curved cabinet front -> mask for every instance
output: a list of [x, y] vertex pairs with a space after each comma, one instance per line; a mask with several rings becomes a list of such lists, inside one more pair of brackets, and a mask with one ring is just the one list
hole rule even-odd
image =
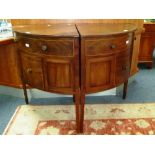
[[[19, 40], [18, 52], [20, 57], [21, 70], [23, 79], [24, 82], [35, 88], [52, 92], [68, 94], [74, 94], [77, 85], [79, 85], [79, 82], [75, 80], [75, 76], [78, 74], [74, 72], [79, 70], [78, 55], [78, 51], [75, 47], [76, 44], [78, 44], [78, 38], [76, 39], [64, 39], [64, 42], [62, 41], [63, 39], [53, 39], [55, 40], [50, 39], [50, 41], [47, 39], [43, 39], [43, 41], [40, 39], [34, 39], [27, 37], [23, 37], [17, 36]], [[51, 42], [52, 44], [48, 43]], [[52, 43], [55, 42], [56, 44]]]
[[110, 89], [124, 83], [123, 94], [123, 99], [127, 98], [126, 97], [128, 80], [130, 74], [131, 58], [132, 58], [133, 44], [134, 31], [137, 30], [132, 25], [114, 24], [77, 24], [77, 29], [79, 30], [81, 37], [81, 51], [80, 68], [81, 74], [80, 79], [81, 77], [81, 108], [80, 123], [81, 121], [80, 127], [81, 133], [83, 130], [84, 114], [85, 98], [86, 94], [90, 93], [94, 93]]
[[83, 54], [81, 59], [83, 72], [85, 76], [82, 75], [81, 79], [83, 79], [83, 85], [86, 89], [86, 93], [93, 93], [109, 89], [117, 86], [123, 83], [128, 79], [130, 71], [130, 67], [131, 59], [132, 51], [131, 53], [133, 33], [127, 33], [127, 34], [108, 36], [101, 36], [97, 38], [95, 37], [88, 37], [82, 38], [81, 42], [82, 48], [82, 52]]
[[[113, 25], [99, 24], [87, 24], [83, 25], [77, 24], [78, 33], [74, 26], [70, 27], [58, 26], [52, 26], [50, 27], [41, 25], [41, 26], [27, 26], [16, 31], [16, 35], [18, 40], [18, 52], [20, 63], [21, 76], [23, 83], [25, 97], [26, 95], [26, 88], [25, 84], [29, 84], [32, 87], [51, 92], [66, 94], [73, 94], [76, 107], [77, 132], [82, 132], [83, 130], [85, 95], [88, 93], [93, 93], [113, 88], [123, 83], [124, 83], [123, 99], [126, 97], [127, 87], [127, 83], [130, 71], [134, 32], [136, 28], [131, 25], [117, 24]], [[24, 31], [31, 30], [28, 34]], [[26, 101], [28, 104], [28, 100], [26, 97]]]
[[29, 85], [34, 87], [35, 88], [41, 89], [44, 90], [44, 84], [43, 69], [42, 58], [31, 54], [26, 53], [22, 51], [20, 51], [20, 58], [21, 66], [22, 70], [23, 78], [24, 83], [29, 84]]
[[114, 76], [115, 70], [115, 56], [113, 55], [109, 55], [104, 57], [103, 56], [97, 57], [96, 56], [88, 57], [86, 60], [86, 92], [89, 93], [101, 91], [109, 89], [115, 86], [115, 74]]
[[75, 84], [74, 83], [74, 75], [75, 75], [74, 71], [74, 67], [75, 67], [73, 62], [73, 58], [56, 58], [58, 59], [50, 58], [45, 58], [44, 61], [45, 85], [46, 90], [49, 91], [55, 92], [66, 93], [72, 94], [74, 91]]

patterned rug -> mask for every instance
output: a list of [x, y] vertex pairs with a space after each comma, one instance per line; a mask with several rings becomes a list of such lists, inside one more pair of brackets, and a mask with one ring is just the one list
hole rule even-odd
[[[86, 105], [85, 110], [84, 135], [140, 135], [138, 134], [150, 135], [155, 134], [155, 103], [145, 104], [104, 104]], [[37, 106], [33, 105], [23, 105], [18, 107], [15, 113], [11, 119], [3, 134], [6, 135], [65, 135], [76, 135], [76, 128], [74, 106], [72, 105], [61, 106], [41, 105]]]

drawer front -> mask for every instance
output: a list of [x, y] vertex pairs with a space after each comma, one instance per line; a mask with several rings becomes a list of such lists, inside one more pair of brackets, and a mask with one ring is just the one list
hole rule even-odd
[[20, 54], [20, 55], [23, 74], [23, 79], [26, 84], [28, 84], [33, 87], [41, 89], [44, 89], [43, 71], [42, 68], [42, 59], [34, 56], [23, 53]]
[[121, 53], [117, 55], [116, 60], [116, 76], [115, 81], [117, 86], [118, 85], [124, 82], [128, 79], [130, 71], [130, 55], [128, 54], [124, 54], [123, 56], [123, 53]]
[[19, 38], [19, 48], [21, 48], [23, 50], [28, 50], [30, 52], [34, 52], [39, 53], [52, 55], [65, 56], [72, 56], [73, 54], [74, 41], [72, 39], [68, 40], [47, 40], [41, 39], [25, 38]]
[[85, 40], [85, 49], [86, 55], [97, 55], [111, 53], [118, 51], [127, 49], [129, 44], [129, 42], [128, 35], [122, 35], [124, 36], [115, 37], [99, 38], [94, 39], [93, 37], [93, 39], [89, 39]]

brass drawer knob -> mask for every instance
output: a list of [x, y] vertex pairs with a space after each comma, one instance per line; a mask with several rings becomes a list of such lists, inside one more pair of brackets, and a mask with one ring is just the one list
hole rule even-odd
[[111, 50], [112, 49], [115, 49], [117, 47], [115, 46], [117, 45], [114, 44], [110, 45]]
[[28, 74], [31, 74], [32, 73], [32, 69], [30, 68], [28, 68], [27, 71]]
[[126, 44], [129, 44], [129, 40], [126, 40]]
[[42, 45], [42, 48], [41, 46], [42, 51], [46, 51], [47, 50], [47, 46], [46, 45]]
[[25, 43], [25, 47], [29, 48], [30, 46], [30, 44], [29, 43]]

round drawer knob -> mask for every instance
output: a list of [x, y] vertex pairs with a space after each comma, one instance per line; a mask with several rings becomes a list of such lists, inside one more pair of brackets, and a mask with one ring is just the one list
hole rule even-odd
[[129, 44], [129, 40], [126, 40], [126, 44]]
[[46, 51], [47, 50], [47, 46], [46, 45], [42, 45], [42, 48], [41, 46], [42, 51]]
[[27, 71], [28, 74], [32, 73], [32, 69], [30, 68], [28, 68]]
[[25, 43], [25, 47], [29, 48], [30, 46], [30, 44], [29, 43]]
[[112, 48], [110, 49], [115, 49], [116, 47], [115, 43], [114, 45], [113, 43], [110, 47]]

